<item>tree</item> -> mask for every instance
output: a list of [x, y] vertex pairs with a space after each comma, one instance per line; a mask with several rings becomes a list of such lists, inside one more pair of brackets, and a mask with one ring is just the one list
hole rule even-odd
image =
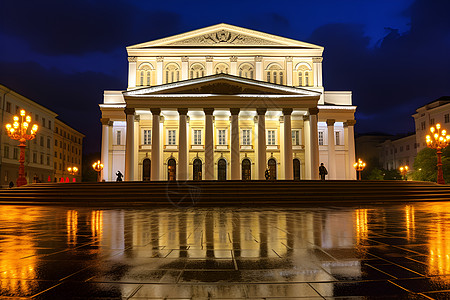
[[[436, 149], [426, 148], [420, 151], [417, 155], [413, 164], [414, 168], [412, 175], [413, 180], [437, 182], [437, 160]], [[448, 148], [443, 149], [442, 158], [444, 180], [449, 183], [450, 177], [450, 147], [446, 147]]]

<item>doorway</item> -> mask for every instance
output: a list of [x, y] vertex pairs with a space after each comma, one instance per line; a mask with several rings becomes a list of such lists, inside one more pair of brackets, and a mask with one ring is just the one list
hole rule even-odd
[[202, 161], [198, 158], [196, 158], [193, 163], [193, 180], [200, 181], [198, 180], [202, 180]]
[[293, 160], [293, 179], [299, 181], [300, 179], [300, 160], [296, 158], [294, 159]]
[[251, 163], [249, 159], [247, 158], [246, 158], [242, 160], [242, 180], [251, 180]]
[[143, 161], [143, 175], [142, 177], [144, 182], [150, 181], [151, 175], [151, 160], [147, 158], [146, 157]]
[[276, 180], [277, 178], [277, 163], [275, 159], [274, 158], [270, 158], [268, 161], [269, 175], [269, 180]]
[[223, 181], [227, 179], [227, 163], [225, 159], [221, 158], [218, 162], [218, 179], [219, 181]]
[[175, 181], [176, 179], [176, 163], [175, 159], [172, 158], [168, 160], [168, 181]]

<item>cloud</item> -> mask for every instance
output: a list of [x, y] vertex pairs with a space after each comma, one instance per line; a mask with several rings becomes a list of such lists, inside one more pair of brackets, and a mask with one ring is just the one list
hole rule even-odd
[[113, 1], [100, 0], [96, 1], [85, 0], [71, 1], [48, 0], [40, 1], [14, 0], [2, 3], [2, 17], [0, 31], [7, 35], [20, 37], [28, 42], [32, 50], [47, 55], [80, 54], [93, 51], [108, 52], [115, 48], [158, 38], [169, 33], [178, 32], [180, 23], [180, 16], [175, 13], [164, 11], [149, 11], [135, 7], [125, 0]]

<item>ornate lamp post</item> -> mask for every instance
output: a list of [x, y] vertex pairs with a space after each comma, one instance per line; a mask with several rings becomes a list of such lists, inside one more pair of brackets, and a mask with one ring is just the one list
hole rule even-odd
[[402, 174], [404, 180], [406, 181], [407, 179], [406, 175], [409, 169], [410, 168], [406, 165], [404, 166], [400, 166], [399, 171], [400, 169], [400, 173]]
[[446, 131], [445, 129], [441, 131], [441, 126], [438, 122], [435, 127], [430, 127], [431, 136], [429, 135], [426, 136], [426, 142], [428, 147], [437, 150], [437, 169], [438, 167], [437, 174], [437, 184], [445, 184], [443, 176], [441, 156], [442, 152], [441, 150], [448, 146], [450, 139], [450, 135], [446, 135]]
[[98, 172], [97, 179], [97, 181], [100, 181], [101, 172], [104, 166], [100, 161], [99, 159], [98, 161], [93, 164], [92, 166], [94, 169], [94, 170]]
[[[77, 174], [78, 170], [79, 169], [75, 166], [71, 167], [68, 167], [67, 169], [68, 173], [74, 176]], [[73, 182], [75, 182], [75, 178], [73, 178]]]
[[358, 159], [358, 162], [354, 163], [353, 166], [357, 172], [358, 174], [358, 180], [361, 180], [361, 173], [365, 167], [366, 165], [367, 164], [360, 159]]
[[34, 139], [36, 135], [38, 129], [38, 125], [34, 124], [31, 129], [29, 134], [27, 134], [28, 128], [31, 122], [31, 117], [28, 115], [26, 115], [26, 111], [22, 109], [20, 112], [20, 116], [13, 116], [13, 124], [6, 124], [7, 133], [10, 138], [19, 141], [20, 154], [19, 159], [19, 171], [18, 178], [15, 184], [19, 187], [28, 183], [25, 176], [25, 167], [24, 169], [25, 155], [26, 141]]

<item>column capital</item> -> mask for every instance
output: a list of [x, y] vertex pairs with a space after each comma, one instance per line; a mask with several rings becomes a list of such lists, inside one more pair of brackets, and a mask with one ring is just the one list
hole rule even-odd
[[134, 121], [139, 122], [140, 120], [140, 115], [135, 115], [135, 117]]
[[150, 108], [150, 112], [151, 110], [152, 115], [160, 115], [161, 111], [161, 109], [159, 108]]
[[321, 63], [323, 61], [323, 57], [314, 57], [312, 58], [313, 62], [314, 63]]
[[206, 116], [207, 115], [212, 115], [214, 111], [214, 108], [204, 108], [203, 110]]
[[129, 56], [128, 59], [129, 62], [137, 62], [137, 57], [133, 56]]
[[163, 62], [164, 61], [164, 57], [160, 56], [159, 56], [157, 57], [156, 58], [157, 62]]
[[181, 115], [185, 115], [187, 114], [189, 109], [187, 108], [179, 108], [177, 109], [180, 116]]
[[255, 56], [255, 62], [262, 62], [262, 56]]
[[124, 109], [125, 114], [128, 115], [134, 115], [135, 111], [135, 108], [128, 108], [128, 107]]
[[291, 108], [284, 108], [282, 109], [283, 115], [291, 115], [293, 111], [293, 109]]
[[303, 119], [304, 123], [305, 121], [309, 121], [309, 115], [303, 115]]
[[265, 108], [257, 108], [256, 111], [257, 111], [257, 115], [265, 115], [267, 111], [267, 109]]
[[326, 120], [327, 126], [333, 126], [334, 125], [336, 120], [334, 119], [328, 119]]
[[293, 57], [291, 56], [287, 56], [286, 59], [287, 62], [293, 62]]
[[181, 61], [184, 62], [188, 62], [189, 61], [189, 57], [187, 56], [183, 56], [182, 58], [181, 56]]
[[101, 118], [100, 120], [102, 125], [104, 125], [109, 126], [110, 122], [110, 119], [108, 118]]
[[309, 108], [308, 110], [310, 115], [317, 115], [319, 111], [320, 110], [316, 107], [312, 107], [314, 108]]
[[353, 126], [356, 124], [356, 120], [346, 120], [348, 121], [344, 122], [344, 127]]
[[206, 56], [206, 62], [213, 62], [213, 56]]
[[240, 108], [230, 108], [231, 115], [238, 115], [240, 111]]
[[231, 56], [230, 58], [230, 62], [237, 62], [237, 57], [235, 56]]

